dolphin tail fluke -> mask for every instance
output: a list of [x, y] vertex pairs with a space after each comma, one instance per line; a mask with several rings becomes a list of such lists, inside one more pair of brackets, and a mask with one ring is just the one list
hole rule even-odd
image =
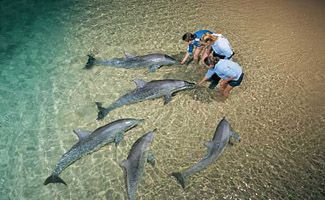
[[181, 185], [184, 190], [185, 187], [185, 178], [182, 173], [178, 172], [174, 172], [173, 171], [172, 176], [174, 176]]
[[102, 119], [107, 115], [109, 111], [101, 105], [103, 104], [99, 102], [95, 102], [99, 112], [98, 111], [98, 115], [97, 120], [101, 120]]
[[45, 180], [44, 185], [46, 185], [50, 183], [61, 183], [67, 186], [67, 184], [63, 181], [64, 180], [60, 178], [60, 177], [56, 175], [52, 175], [50, 176]]
[[88, 56], [88, 60], [85, 66], [85, 69], [91, 69], [92, 67], [95, 63], [96, 59], [91, 55], [86, 55]]

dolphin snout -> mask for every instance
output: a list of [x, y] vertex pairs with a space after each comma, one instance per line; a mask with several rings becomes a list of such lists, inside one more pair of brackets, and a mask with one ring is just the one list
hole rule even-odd
[[132, 128], [137, 126], [143, 123], [144, 121], [144, 119], [135, 119], [135, 121], [133, 121], [131, 126]]
[[153, 132], [149, 132], [147, 136], [147, 138], [150, 140], [148, 141], [152, 141], [154, 138], [154, 133]]
[[194, 83], [189, 82], [185, 82], [185, 86], [188, 88], [195, 88], [196, 84]]
[[138, 119], [138, 124], [142, 124], [145, 120], [143, 119]]

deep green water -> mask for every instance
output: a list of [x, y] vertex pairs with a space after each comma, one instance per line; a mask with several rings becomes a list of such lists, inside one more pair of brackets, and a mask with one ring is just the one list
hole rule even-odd
[[[138, 189], [138, 199], [323, 199], [325, 186], [324, 147], [324, 96], [322, 84], [324, 78], [324, 45], [323, 2], [288, 1], [234, 2], [227, 4], [220, 1], [104, 1], [55, 1], [19, 0], [15, 1], [1, 0], [0, 12], [0, 200], [19, 199], [126, 199], [123, 174], [118, 162], [125, 159], [133, 142], [146, 131], [158, 128], [152, 148], [157, 155], [157, 168], [146, 167], [146, 174]], [[236, 52], [236, 59], [243, 67], [247, 75], [242, 86], [234, 90], [231, 98], [225, 101], [207, 89], [177, 94], [169, 105], [163, 106], [161, 99], [128, 106], [116, 110], [104, 121], [96, 121], [97, 110], [93, 102], [100, 101], [107, 105], [126, 92], [134, 88], [133, 79], [150, 80], [168, 78], [177, 78], [197, 82], [203, 74], [196, 65], [166, 67], [153, 74], [147, 73], [147, 69], [131, 70], [97, 67], [88, 71], [82, 69], [90, 52], [101, 58], [123, 57], [123, 50], [139, 55], [157, 52], [181, 57], [186, 48], [179, 39], [184, 32], [208, 28], [223, 33], [230, 39]], [[72, 131], [77, 128], [92, 130], [109, 122], [124, 117], [145, 118], [145, 124], [133, 130], [120, 147], [107, 147], [74, 163], [60, 175], [70, 186], [42, 184], [60, 158], [77, 140]], [[226, 149], [221, 159], [201, 173], [195, 175], [189, 180], [188, 187], [184, 192], [169, 174], [191, 165], [205, 155], [204, 142], [210, 140], [217, 123], [223, 116], [227, 117], [235, 129], [242, 137], [242, 142]], [[302, 47], [300, 41], [307, 38], [309, 42]], [[312, 69], [305, 72], [305, 65]], [[274, 35], [278, 35], [278, 40], [273, 40]]]

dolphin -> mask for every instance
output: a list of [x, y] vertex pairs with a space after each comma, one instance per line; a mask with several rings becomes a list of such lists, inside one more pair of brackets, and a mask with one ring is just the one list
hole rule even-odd
[[219, 158], [222, 153], [229, 142], [231, 137], [238, 141], [240, 141], [240, 137], [237, 133], [233, 132], [228, 122], [224, 117], [219, 123], [216, 129], [212, 140], [208, 142], [205, 143], [205, 145], [208, 149], [207, 155], [198, 162], [192, 166], [181, 172], [173, 172], [172, 174], [177, 180], [181, 185], [184, 189], [185, 187], [185, 182], [186, 178], [194, 173], [198, 172], [204, 169], [205, 168], [210, 164]]
[[88, 56], [88, 60], [85, 66], [85, 69], [90, 69], [94, 65], [101, 65], [114, 67], [119, 68], [125, 68], [129, 69], [134, 68], [148, 67], [150, 72], [154, 72], [159, 68], [164, 65], [164, 66], [177, 64], [178, 62], [177, 60], [170, 56], [165, 54], [161, 54], [157, 53], [139, 56], [132, 55], [127, 53], [125, 53], [125, 58], [115, 58], [108, 60], [99, 60], [95, 59], [92, 55], [86, 55]]
[[134, 80], [137, 87], [136, 89], [124, 95], [117, 100], [106, 108], [102, 107], [102, 103], [96, 102], [97, 107], [99, 111], [97, 120], [103, 119], [109, 112], [115, 109], [124, 105], [131, 104], [139, 102], [146, 100], [153, 99], [161, 97], [164, 97], [165, 104], [171, 101], [172, 95], [175, 92], [187, 89], [192, 89], [196, 84], [181, 80], [164, 79], [166, 80], [155, 80], [148, 82], [141, 80]]
[[135, 200], [136, 198], [136, 192], [139, 180], [143, 173], [144, 169], [145, 162], [149, 162], [150, 164], [154, 165], [155, 161], [154, 160], [153, 154], [148, 151], [148, 149], [152, 141], [153, 141], [154, 135], [153, 131], [150, 131], [138, 139], [132, 146], [128, 156], [126, 160], [123, 160], [121, 164], [119, 165], [124, 169], [125, 175], [125, 181], [127, 189], [128, 199], [131, 200]]
[[51, 175], [45, 180], [44, 185], [51, 183], [62, 183], [67, 185], [59, 176], [63, 170], [82, 157], [95, 151], [106, 145], [114, 142], [117, 146], [123, 138], [125, 132], [131, 129], [136, 126], [144, 120], [140, 119], [125, 118], [127, 119], [120, 119], [98, 128], [92, 132], [88, 131], [78, 130], [74, 130], [74, 133], [78, 136], [79, 140], [76, 144], [71, 147], [71, 149], [63, 155], [55, 167]]

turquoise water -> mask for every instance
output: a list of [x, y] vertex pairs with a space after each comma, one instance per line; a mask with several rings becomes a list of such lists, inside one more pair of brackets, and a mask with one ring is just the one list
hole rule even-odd
[[0, 76], [1, 104], [0, 108], [1, 114], [1, 172], [0, 195], [1, 199], [43, 199], [39, 189], [41, 185], [41, 174], [47, 164], [46, 158], [47, 152], [51, 151], [49, 144], [54, 148], [59, 147], [57, 140], [57, 133], [66, 131], [65, 127], [58, 123], [56, 115], [59, 111], [58, 98], [64, 99], [65, 84], [59, 84], [63, 79], [65, 83], [73, 82], [76, 78], [71, 70], [73, 63], [73, 59], [78, 54], [77, 50], [69, 47], [73, 41], [72, 28], [73, 18], [80, 16], [73, 10], [74, 2], [70, 1], [47, 2], [39, 1], [1, 1], [1, 32], [0, 43], [1, 71]]
[[[231, 6], [220, 1], [209, 1], [190, 3], [186, 1], [68, 1], [12, 1], [2, 0], [0, 10], [0, 134], [0, 199], [126, 199], [123, 174], [118, 162], [125, 159], [133, 142], [146, 131], [159, 128], [151, 148], [156, 154], [158, 164], [156, 168], [146, 167], [146, 174], [138, 189], [138, 199], [324, 199], [324, 116], [323, 95], [324, 35], [323, 13], [324, 3], [316, 1], [311, 4], [301, 1], [231, 2]], [[176, 94], [171, 103], [164, 107], [161, 99], [128, 106], [116, 110], [104, 121], [96, 122], [97, 111], [94, 102], [100, 101], [107, 105], [126, 92], [134, 89], [133, 79], [150, 80], [168, 78], [177, 78], [197, 82], [203, 74], [196, 65], [164, 67], [151, 75], [146, 69], [130, 70], [99, 67], [86, 71], [82, 69], [87, 59], [86, 55], [91, 52], [100, 58], [122, 57], [124, 51], [140, 55], [157, 52], [181, 57], [186, 48], [179, 38], [185, 31], [193, 31], [201, 28], [214, 30], [226, 34], [236, 50], [235, 60], [242, 65], [247, 75], [242, 86], [234, 90], [231, 98], [224, 100], [213, 91], [204, 89]], [[145, 124], [132, 130], [120, 147], [109, 146], [78, 161], [65, 170], [61, 176], [69, 186], [55, 184], [44, 186], [44, 181], [60, 158], [77, 140], [71, 130], [78, 128], [92, 130], [109, 122], [124, 117], [145, 118]], [[184, 192], [169, 174], [191, 165], [204, 156], [206, 150], [203, 143], [211, 138], [217, 123], [223, 116], [227, 117], [236, 131], [242, 136], [242, 142], [226, 149], [223, 156], [206, 170], [190, 178], [187, 188]], [[310, 41], [302, 48], [299, 42], [306, 38]], [[273, 35], [278, 35], [278, 41], [274, 42]], [[306, 65], [313, 69], [305, 72]]]

